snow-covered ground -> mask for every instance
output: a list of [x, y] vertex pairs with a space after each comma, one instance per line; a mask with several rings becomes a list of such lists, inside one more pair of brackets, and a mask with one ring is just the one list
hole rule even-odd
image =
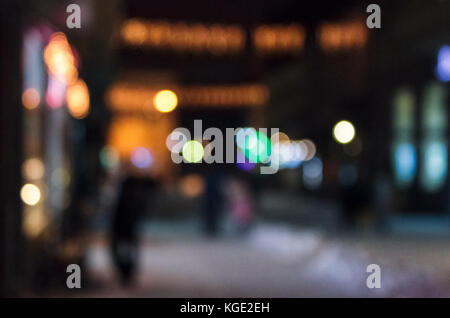
[[[98, 290], [86, 291], [85, 296], [144, 297], [160, 296], [197, 297], [429, 297], [449, 297], [450, 257], [447, 240], [426, 240], [406, 238], [388, 238], [328, 237], [321, 233], [311, 230], [302, 230], [282, 225], [259, 224], [244, 238], [227, 237], [223, 239], [206, 240], [194, 235], [183, 236], [180, 232], [174, 236], [150, 233], [144, 237], [141, 245], [137, 283], [133, 288], [125, 290], [120, 288], [116, 282], [114, 271], [105, 241], [97, 239], [91, 246], [88, 253], [88, 272], [104, 286]], [[367, 274], [366, 269], [369, 264], [379, 264], [381, 269], [381, 289], [369, 289], [366, 285]]]

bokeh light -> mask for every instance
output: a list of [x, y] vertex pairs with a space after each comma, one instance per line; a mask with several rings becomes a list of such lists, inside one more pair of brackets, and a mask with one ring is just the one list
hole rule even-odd
[[182, 150], [182, 154], [184, 158], [187, 162], [193, 163], [201, 161], [204, 155], [204, 149], [201, 143], [195, 140], [192, 140], [185, 143]]
[[51, 74], [48, 79], [48, 84], [45, 99], [46, 97], [46, 102], [50, 108], [55, 109], [62, 107], [64, 103], [66, 100], [66, 84]]
[[450, 80], [450, 46], [445, 45], [439, 50], [436, 71], [437, 76], [441, 81], [445, 82], [449, 82]]
[[23, 92], [22, 97], [22, 102], [25, 108], [30, 109], [34, 109], [39, 106], [40, 102], [40, 95], [38, 91], [34, 88], [28, 88]]
[[[258, 130], [255, 134], [251, 133], [248, 136], [248, 133], [245, 133], [245, 138], [237, 138], [241, 140], [241, 144], [245, 148], [242, 148], [244, 155], [248, 158], [250, 162], [255, 163], [266, 163], [270, 159], [271, 151], [271, 142], [267, 135]], [[239, 147], [239, 143], [237, 141], [238, 145]], [[252, 132], [252, 130], [249, 131]], [[245, 140], [245, 142], [242, 141]]]
[[306, 148], [306, 152], [305, 156], [303, 160], [306, 161], [311, 160], [316, 154], [316, 148], [315, 143], [308, 139], [304, 139], [300, 141], [304, 146]]
[[83, 80], [79, 79], [67, 89], [67, 105], [69, 112], [74, 118], [81, 119], [87, 116], [89, 112], [90, 105], [89, 91], [86, 84]]
[[257, 142], [257, 133], [255, 129], [253, 128], [241, 128], [237, 130], [236, 135], [236, 143], [239, 148], [244, 150], [245, 149], [250, 149], [256, 146]]
[[426, 191], [431, 192], [435, 192], [441, 189], [445, 183], [447, 177], [448, 165], [448, 154], [447, 147], [445, 142], [441, 140], [425, 142], [423, 146], [424, 146], [423, 158], [423, 164], [420, 178], [421, 184]]
[[278, 156], [279, 163], [281, 169], [285, 168], [294, 169], [300, 166], [303, 162], [311, 160], [316, 154], [316, 147], [313, 141], [308, 139], [296, 140], [287, 140], [284, 136], [282, 141], [279, 142], [278, 147], [272, 147], [272, 156]]
[[274, 133], [271, 137], [271, 140], [272, 144], [279, 143], [286, 143], [290, 142], [290, 137], [289, 139], [288, 135], [283, 132], [276, 132], [278, 133]]
[[178, 100], [177, 96], [173, 91], [167, 90], [163, 90], [158, 92], [155, 96], [153, 101], [154, 103], [155, 108], [160, 112], [165, 113], [170, 112], [174, 110], [178, 104]]
[[57, 168], [52, 172], [51, 177], [51, 185], [57, 188], [67, 188], [70, 184], [70, 174], [66, 169], [62, 168]]
[[169, 150], [173, 153], [180, 153], [182, 150], [182, 148], [187, 141], [188, 141], [188, 137], [180, 130], [175, 129], [175, 130], [170, 133], [166, 139], [166, 145]]
[[103, 167], [108, 170], [112, 170], [116, 169], [119, 165], [120, 164], [120, 160], [119, 155], [115, 148], [110, 146], [104, 146], [101, 150], [99, 155], [100, 159], [100, 162]]
[[417, 167], [417, 155], [416, 150], [413, 144], [409, 142], [402, 142], [395, 145], [394, 152], [394, 173], [397, 184], [400, 187], [405, 187], [410, 185], [413, 181], [416, 173]]
[[256, 165], [256, 163], [252, 162], [246, 157], [242, 151], [238, 150], [236, 156], [236, 164], [239, 169], [245, 171], [250, 171], [254, 169]]
[[199, 196], [204, 193], [205, 186], [205, 182], [203, 177], [197, 174], [189, 174], [184, 177], [180, 180], [179, 187], [180, 192], [185, 196], [190, 198], [194, 198]]
[[58, 32], [52, 35], [50, 40], [44, 51], [44, 60], [51, 74], [58, 78], [58, 79], [66, 84], [72, 83], [76, 80], [78, 76], [78, 72], [76, 66], [76, 62], [71, 48], [64, 33]]
[[342, 144], [346, 144], [352, 141], [355, 136], [355, 129], [352, 123], [348, 121], [344, 120], [339, 122], [334, 126], [333, 131], [333, 135], [336, 141]]
[[45, 170], [43, 162], [40, 159], [36, 158], [30, 158], [25, 161], [22, 165], [22, 174], [25, 179], [30, 180], [36, 180], [42, 178], [44, 175]]
[[23, 227], [24, 234], [28, 237], [33, 238], [37, 236], [42, 233], [46, 226], [48, 220], [46, 215], [43, 209], [39, 207], [35, 207], [24, 212]]
[[142, 169], [148, 168], [152, 165], [153, 161], [153, 158], [150, 152], [147, 148], [143, 147], [136, 147], [131, 154], [131, 161], [135, 167]]
[[281, 168], [288, 168], [293, 169], [298, 167], [306, 156], [307, 147], [300, 141], [290, 141], [288, 142], [281, 142], [276, 150], [274, 146], [272, 156], [278, 156], [279, 163]]
[[148, 36], [147, 26], [142, 22], [137, 19], [129, 19], [123, 23], [120, 34], [123, 39], [131, 44], [138, 45], [144, 43]]
[[303, 183], [306, 188], [313, 190], [313, 189], [317, 189], [321, 185], [323, 177], [323, 165], [321, 160], [317, 157], [315, 157], [309, 161], [304, 163], [303, 168]]
[[20, 195], [22, 200], [25, 204], [33, 206], [37, 204], [40, 200], [41, 196], [41, 192], [37, 186], [33, 184], [25, 184], [22, 188], [20, 192]]

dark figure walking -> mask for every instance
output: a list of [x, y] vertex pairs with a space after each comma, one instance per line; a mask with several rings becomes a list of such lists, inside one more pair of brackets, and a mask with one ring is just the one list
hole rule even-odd
[[122, 184], [117, 206], [112, 222], [112, 236], [111, 245], [113, 260], [120, 274], [121, 282], [125, 285], [130, 284], [136, 269], [138, 252], [138, 226], [142, 216], [147, 208], [147, 203], [152, 197], [155, 187], [155, 183], [152, 179], [145, 177], [127, 176]]
[[218, 172], [210, 171], [206, 177], [206, 187], [204, 195], [202, 210], [202, 222], [204, 233], [209, 237], [214, 237], [218, 235], [219, 229], [220, 215], [222, 204], [222, 195], [221, 180], [222, 182], [221, 174]]

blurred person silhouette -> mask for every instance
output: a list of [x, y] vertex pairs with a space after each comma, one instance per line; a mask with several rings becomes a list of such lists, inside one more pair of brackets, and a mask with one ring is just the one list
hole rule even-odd
[[248, 184], [244, 180], [236, 178], [232, 178], [229, 183], [228, 188], [228, 194], [230, 213], [230, 217], [233, 224], [239, 235], [240, 234], [245, 234], [250, 229], [253, 222], [254, 214], [254, 206], [251, 193]]
[[216, 237], [219, 233], [219, 225], [220, 219], [223, 200], [222, 189], [222, 176], [221, 172], [210, 168], [206, 175], [206, 184], [201, 211], [201, 217], [203, 230], [207, 237]]
[[357, 230], [358, 221], [360, 216], [361, 211], [364, 206], [366, 202], [366, 196], [364, 184], [359, 178], [355, 183], [350, 184], [341, 186], [340, 194], [343, 211], [344, 225], [346, 230], [352, 232]]
[[154, 201], [155, 192], [157, 183], [153, 175], [138, 170], [128, 165], [124, 171], [125, 176], [121, 184], [119, 192], [117, 205], [112, 219], [111, 234], [111, 248], [113, 261], [118, 271], [120, 278], [122, 284], [126, 286], [132, 283], [137, 266], [139, 242], [138, 227], [140, 222], [146, 211], [149, 207], [149, 203]]
[[392, 207], [393, 192], [393, 188], [391, 180], [387, 172], [383, 171], [376, 176], [374, 184], [373, 195], [374, 204], [375, 212], [377, 218], [376, 223], [376, 229], [381, 232], [389, 232], [389, 222], [390, 214]]

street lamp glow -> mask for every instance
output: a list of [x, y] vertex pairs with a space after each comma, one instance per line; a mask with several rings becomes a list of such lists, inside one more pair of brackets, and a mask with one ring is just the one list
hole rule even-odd
[[172, 91], [168, 90], [163, 90], [158, 92], [155, 96], [153, 101], [155, 107], [159, 112], [166, 113], [173, 111], [176, 107], [178, 103], [178, 99], [176, 94]]
[[333, 135], [336, 141], [342, 144], [346, 144], [350, 142], [354, 139], [355, 135], [355, 129], [353, 125], [353, 124], [348, 121], [343, 120], [339, 122], [334, 126], [333, 131]]

